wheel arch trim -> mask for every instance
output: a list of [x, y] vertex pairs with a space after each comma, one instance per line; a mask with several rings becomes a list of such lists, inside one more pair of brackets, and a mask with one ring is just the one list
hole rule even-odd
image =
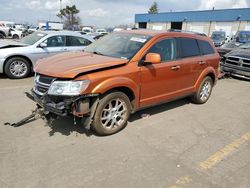
[[3, 64], [3, 71], [5, 74], [5, 66], [9, 59], [13, 58], [17, 58], [17, 57], [26, 59], [30, 65], [31, 71], [34, 71], [32, 70], [33, 66], [33, 61], [32, 63], [31, 59], [24, 55], [18, 54], [14, 54], [16, 55], [11, 55], [7, 57], [6, 58]]
[[195, 87], [195, 91], [198, 91], [199, 88], [201, 83], [206, 76], [211, 76], [214, 82], [214, 86], [215, 85], [218, 79], [218, 75], [215, 70], [215, 69], [211, 67], [207, 67], [205, 70], [204, 69], [202, 73], [201, 73], [194, 86]]
[[112, 90], [116, 90], [118, 88], [126, 88], [130, 90], [133, 94], [134, 95], [133, 108], [136, 110], [139, 104], [139, 94], [140, 88], [139, 90], [139, 85], [137, 84], [132, 80], [128, 78], [124, 77], [116, 77], [114, 78], [110, 78], [105, 80], [97, 85], [92, 89], [91, 93], [98, 93], [103, 94], [108, 92]]

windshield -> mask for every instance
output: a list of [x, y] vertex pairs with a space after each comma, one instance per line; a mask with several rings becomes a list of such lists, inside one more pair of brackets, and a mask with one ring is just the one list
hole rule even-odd
[[131, 59], [137, 52], [151, 37], [146, 35], [131, 34], [121, 33], [113, 33], [104, 37], [85, 48], [85, 51], [88, 52], [106, 56], [115, 57], [125, 59]]
[[241, 33], [240, 36], [240, 38], [245, 39], [250, 39], [250, 33]]
[[225, 39], [225, 34], [223, 33], [213, 33], [211, 37], [211, 38], [216, 40]]
[[46, 36], [47, 34], [39, 32], [34, 32], [36, 33], [33, 33], [19, 40], [19, 42], [29, 45], [33, 45], [34, 44], [42, 38]]
[[250, 49], [250, 43], [248, 43], [241, 45], [240, 48], [245, 49]]

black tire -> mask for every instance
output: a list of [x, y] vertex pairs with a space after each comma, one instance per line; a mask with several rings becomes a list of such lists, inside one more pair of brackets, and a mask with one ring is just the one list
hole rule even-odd
[[196, 104], [203, 104], [207, 102], [212, 92], [213, 86], [213, 81], [211, 77], [209, 76], [208, 76], [204, 78], [199, 87], [198, 92], [194, 94], [191, 98], [192, 102]]
[[[27, 77], [30, 73], [31, 69], [30, 63], [25, 59], [21, 57], [14, 57], [7, 60], [7, 61], [4, 67], [5, 74], [10, 78], [13, 79], [19, 79]], [[16, 65], [16, 71], [14, 68]]]
[[5, 39], [5, 35], [1, 33], [0, 34], [0, 39]]
[[[131, 111], [131, 104], [129, 99], [126, 94], [123, 93], [118, 91], [114, 91], [114, 92], [104, 95], [100, 101], [93, 119], [92, 126], [92, 127], [97, 134], [101, 136], [105, 136], [113, 134], [118, 132], [124, 128], [126, 127], [128, 119], [130, 115]], [[116, 110], [114, 109], [117, 109], [112, 107], [116, 106], [116, 103], [122, 105], [121, 107], [117, 106], [119, 108]], [[119, 114], [124, 117], [121, 118], [117, 115]], [[123, 109], [126, 112], [122, 113]], [[106, 108], [109, 106], [110, 110]], [[108, 118], [102, 120], [101, 118]], [[113, 122], [115, 122], [115, 125], [113, 125]], [[107, 122], [107, 125], [103, 125], [106, 124]]]
[[14, 34], [12, 38], [15, 39], [19, 39], [19, 36], [16, 34]]

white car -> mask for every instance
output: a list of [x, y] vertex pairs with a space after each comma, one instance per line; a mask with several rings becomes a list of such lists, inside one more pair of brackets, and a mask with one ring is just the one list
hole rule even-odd
[[23, 37], [23, 32], [20, 30], [15, 29], [11, 28], [10, 30], [11, 38], [15, 39], [19, 39]]
[[93, 29], [90, 27], [83, 27], [82, 30], [82, 32], [85, 32], [87, 34], [92, 34], [93, 33]]
[[93, 39], [75, 32], [65, 31], [41, 31], [29, 35], [23, 38], [18, 41], [8, 40], [0, 40], [0, 73], [6, 74], [9, 78], [13, 78], [15, 79], [27, 77], [33, 69], [38, 59], [39, 59], [65, 52], [74, 51], [80, 51], [84, 49], [88, 45], [92, 43], [95, 40]]
[[105, 35], [109, 33], [104, 29], [96, 29], [95, 33], [96, 32], [98, 34]]

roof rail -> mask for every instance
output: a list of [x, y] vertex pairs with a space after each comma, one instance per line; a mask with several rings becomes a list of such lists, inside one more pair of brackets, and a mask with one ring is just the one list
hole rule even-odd
[[202, 33], [191, 31], [182, 30], [174, 29], [169, 29], [168, 32], [178, 32], [187, 33], [194, 34], [202, 36], [208, 36], [204, 33]]

